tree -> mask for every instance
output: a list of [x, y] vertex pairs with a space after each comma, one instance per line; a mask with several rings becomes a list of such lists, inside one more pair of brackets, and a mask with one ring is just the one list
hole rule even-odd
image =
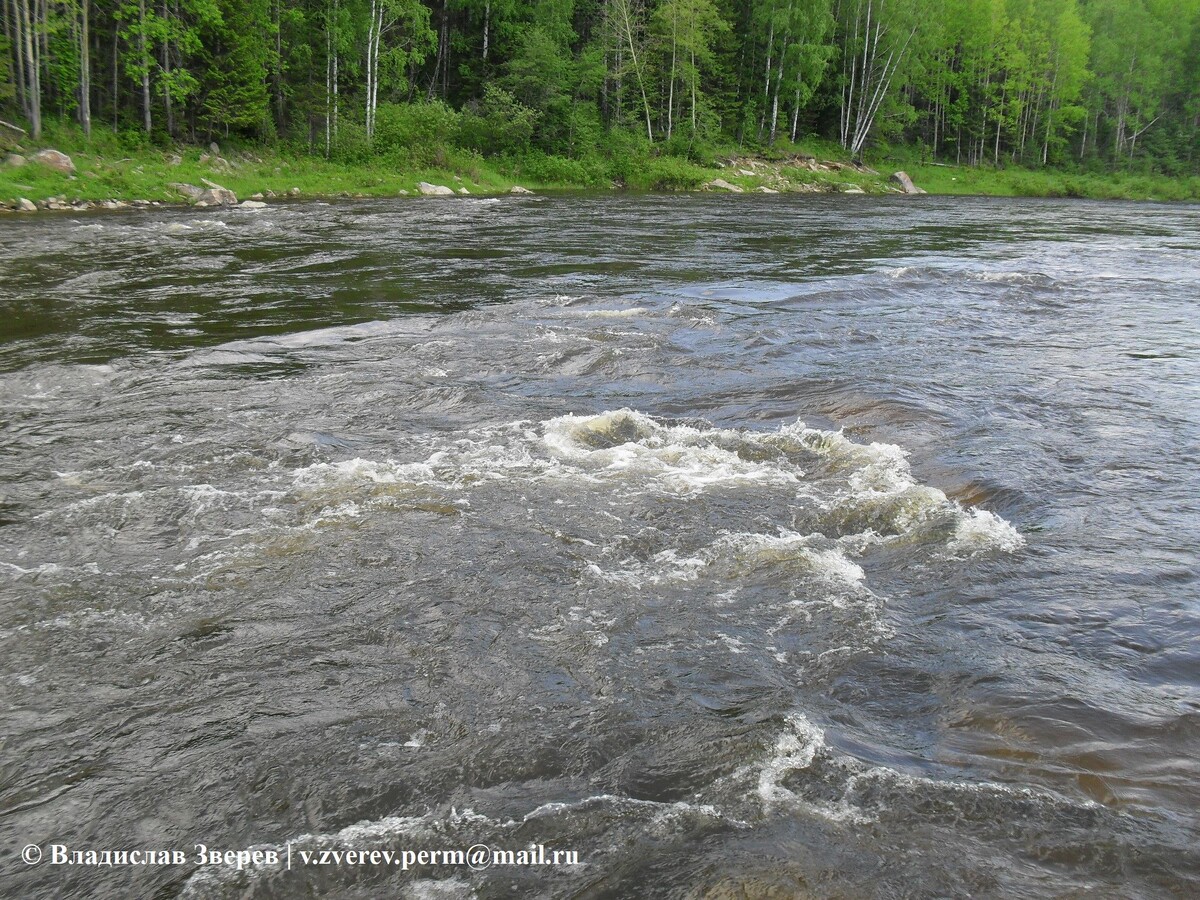
[[687, 105], [692, 133], [698, 129], [699, 110], [703, 95], [703, 74], [715, 66], [715, 45], [730, 29], [712, 0], [662, 0], [651, 19], [651, 31], [663, 60], [661, 67], [666, 80], [665, 133], [668, 140], [672, 138], [678, 105]]
[[918, 28], [913, 9], [896, 0], [857, 0], [852, 4], [846, 3], [841, 24], [843, 35], [843, 71], [840, 136], [841, 144], [856, 158], [860, 158], [881, 106], [887, 98]]
[[418, 0], [370, 0], [370, 15], [366, 51], [366, 132], [368, 140], [373, 139], [381, 76], [390, 88], [402, 87], [410, 65], [420, 65], [434, 44], [436, 37], [430, 26], [430, 11]]

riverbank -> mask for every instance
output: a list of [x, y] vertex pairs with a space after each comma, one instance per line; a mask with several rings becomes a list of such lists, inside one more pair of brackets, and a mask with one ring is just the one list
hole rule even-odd
[[705, 166], [674, 157], [651, 157], [635, 160], [572, 160], [538, 155], [521, 158], [486, 159], [472, 154], [451, 154], [440, 167], [418, 168], [395, 165], [383, 160], [355, 164], [256, 150], [225, 151], [215, 146], [172, 150], [147, 150], [125, 156], [68, 149], [73, 169], [60, 171], [32, 160], [33, 150], [17, 147], [0, 166], [0, 204], [7, 208], [85, 208], [89, 205], [154, 204], [189, 204], [189, 196], [171, 185], [216, 183], [234, 192], [239, 199], [377, 197], [419, 194], [421, 182], [447, 187], [456, 194], [493, 195], [508, 193], [517, 185], [535, 191], [626, 189], [648, 191], [710, 191], [778, 193], [897, 193], [899, 189], [889, 175], [898, 168], [908, 171], [918, 186], [932, 194], [1200, 201], [1200, 178], [1174, 179], [1163, 176], [1085, 175], [1043, 170], [973, 168], [882, 160], [869, 167], [799, 151], [774, 157], [726, 155]]

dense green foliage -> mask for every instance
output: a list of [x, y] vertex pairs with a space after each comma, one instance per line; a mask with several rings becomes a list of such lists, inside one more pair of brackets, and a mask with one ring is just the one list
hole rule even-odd
[[588, 160], [604, 157], [606, 174], [621, 157], [682, 157], [661, 174], [666, 183], [697, 178], [682, 160], [703, 164], [716, 146], [762, 147], [816, 137], [837, 141], [854, 158], [894, 149], [927, 162], [1196, 173], [1200, 164], [1200, 0], [472, 0], [3, 0], [6, 26], [0, 45], [9, 64], [0, 69], [0, 107], [37, 135], [45, 118], [76, 118], [86, 133], [103, 123], [131, 146], [230, 137], [281, 145], [352, 164], [383, 157], [415, 167], [443, 165], [448, 151], [524, 159], [529, 166], [579, 165], [571, 181], [586, 180]]

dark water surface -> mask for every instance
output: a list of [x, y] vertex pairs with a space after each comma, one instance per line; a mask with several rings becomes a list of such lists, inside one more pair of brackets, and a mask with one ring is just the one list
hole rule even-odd
[[[1200, 895], [1200, 591], [1200, 207], [951, 199], [615, 197], [276, 205], [264, 211], [175, 211], [0, 220], [0, 892], [11, 897], [1005, 897], [1188, 897]], [[85, 850], [286, 848], [301, 849], [559, 848], [579, 851], [579, 867], [252, 867], [24, 865], [22, 845]]]

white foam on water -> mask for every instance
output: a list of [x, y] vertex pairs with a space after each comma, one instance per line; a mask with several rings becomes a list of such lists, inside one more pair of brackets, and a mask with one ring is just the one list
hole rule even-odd
[[605, 570], [595, 563], [587, 565], [587, 571], [600, 580], [616, 584], [624, 584], [635, 588], [696, 580], [708, 565], [708, 560], [699, 556], [681, 556], [675, 549], [668, 549], [657, 554], [647, 561], [625, 560], [617, 570]]
[[[627, 557], [605, 561], [612, 548], [583, 536], [579, 546], [596, 549], [582, 569], [592, 578], [636, 588], [697, 580], [703, 575], [737, 577], [759, 568], [782, 566], [840, 589], [864, 587], [865, 570], [850, 558], [892, 541], [919, 541], [952, 556], [1019, 549], [1025, 543], [1014, 527], [992, 512], [963, 509], [940, 490], [916, 480], [903, 448], [887, 443], [856, 444], [840, 432], [816, 430], [799, 421], [765, 432], [664, 423], [634, 410], [620, 409], [592, 415], [567, 415], [540, 422], [514, 422], [468, 432], [466, 436], [436, 445], [425, 459], [411, 462], [362, 458], [318, 463], [292, 471], [293, 484], [309, 499], [326, 500], [325, 519], [346, 500], [382, 505], [389, 496], [412, 491], [455, 492], [459, 504], [482, 484], [564, 482], [579, 501], [597, 506], [615, 496], [631, 498], [649, 494], [683, 497], [749, 488], [776, 492], [782, 501], [799, 503], [817, 518], [806, 523], [822, 534], [800, 534], [781, 526], [778, 535], [731, 531], [701, 549], [667, 548], [646, 559]], [[362, 510], [343, 510], [350, 517]]]
[[763, 762], [758, 774], [756, 791], [765, 813], [769, 814], [782, 806], [802, 809], [836, 823], [868, 824], [872, 818], [852, 808], [844, 794], [839, 803], [807, 799], [783, 784], [785, 777], [792, 772], [807, 770], [815, 764], [819, 754], [829, 753], [823, 730], [813, 724], [803, 714], [794, 714], [787, 717], [787, 726], [777, 738], [770, 756]]
[[803, 535], [793, 532], [782, 532], [778, 535], [740, 533], [727, 535], [718, 540], [714, 546], [716, 553], [729, 552], [734, 558], [762, 565], [785, 563], [801, 563], [807, 571], [832, 584], [853, 587], [861, 585], [865, 580], [865, 570], [849, 559], [838, 547], [824, 548], [812, 546], [823, 539], [818, 535]]
[[645, 307], [629, 307], [621, 309], [602, 309], [586, 310], [580, 311], [580, 315], [585, 318], [592, 319], [610, 319], [633, 318], [644, 316], [651, 311]]
[[[887, 809], [887, 795], [921, 796], [957, 807], [963, 805], [958, 800], [967, 795], [1002, 801], [1019, 801], [1065, 808], [1096, 809], [1100, 805], [1088, 799], [1069, 799], [1047, 790], [988, 781], [943, 780], [905, 773], [886, 766], [872, 765], [834, 750], [827, 741], [824, 731], [799, 712], [789, 716], [769, 755], [757, 770], [756, 793], [766, 815], [788, 809], [799, 809], [836, 823], [869, 824]], [[805, 772], [811, 773], [813, 789], [807, 795], [801, 778], [793, 789], [783, 783], [791, 774]], [[735, 778], [744, 778], [752, 774], [749, 767], [735, 772]]]
[[378, 461], [359, 458], [335, 463], [318, 463], [294, 470], [292, 476], [296, 484], [302, 488], [313, 490], [335, 484], [349, 482], [378, 485], [402, 485], [423, 486], [443, 484], [437, 478], [429, 462], [400, 464], [389, 461]]
[[[501, 843], [495, 832], [508, 832], [524, 825], [597, 809], [603, 811], [615, 809], [643, 817], [642, 829], [671, 829], [682, 818], [692, 816], [727, 820], [736, 827], [748, 827], [747, 823], [726, 816], [714, 806], [701, 803], [651, 801], [619, 795], [602, 794], [571, 801], [546, 802], [518, 819], [497, 819], [466, 809], [451, 809], [448, 815], [431, 812], [421, 816], [390, 816], [375, 820], [363, 820], [332, 833], [300, 835], [280, 844], [266, 844], [249, 847], [250, 851], [274, 851], [284, 861], [289, 844], [294, 855], [297, 851], [348, 850], [368, 850], [406, 847], [416, 838], [435, 838], [442, 848], [466, 847], [482, 841], [492, 844], [495, 849], [515, 849]], [[225, 897], [230, 887], [244, 888], [259, 877], [281, 872], [283, 866], [249, 863], [241, 870], [219, 867], [205, 867], [197, 870], [184, 885], [180, 898]]]
[[457, 877], [453, 877], [444, 880], [426, 879], [415, 880], [408, 885], [401, 896], [406, 900], [468, 900], [476, 895], [470, 884]]
[[611, 794], [600, 794], [569, 802], [552, 802], [544, 803], [522, 817], [522, 824], [539, 819], [549, 818], [565, 812], [573, 812], [598, 807], [615, 807], [633, 810], [652, 810], [660, 817], [667, 817], [694, 814], [715, 818], [724, 818], [723, 814], [714, 806], [707, 804], [692, 804], [685, 801], [668, 802], [656, 801]]
[[797, 485], [804, 473], [793, 466], [782, 466], [770, 461], [749, 460], [718, 444], [719, 439], [742, 437], [741, 433], [713, 429], [703, 430], [688, 426], [667, 426], [633, 410], [624, 409], [591, 416], [563, 416], [543, 423], [543, 441], [550, 452], [559, 458], [580, 465], [609, 479], [619, 477], [642, 480], [660, 489], [675, 493], [697, 493], [708, 489], [745, 484]]
[[953, 537], [949, 543], [948, 548], [952, 553], [967, 554], [992, 551], [1014, 552], [1025, 546], [1025, 540], [1011, 524], [992, 512], [980, 509], [976, 509], [968, 511], [960, 518]]
[[599, 580], [639, 587], [695, 581], [701, 578], [740, 577], [755, 569], [785, 567], [797, 576], [809, 576], [833, 588], [860, 589], [866, 577], [862, 567], [849, 559], [838, 546], [824, 548], [813, 545], [828, 541], [820, 535], [802, 535], [792, 532], [783, 532], [777, 536], [752, 533], [726, 533], [709, 546], [689, 555], [673, 549], [663, 550], [647, 560], [625, 559], [616, 570], [606, 570], [596, 563], [589, 564], [587, 571]]

